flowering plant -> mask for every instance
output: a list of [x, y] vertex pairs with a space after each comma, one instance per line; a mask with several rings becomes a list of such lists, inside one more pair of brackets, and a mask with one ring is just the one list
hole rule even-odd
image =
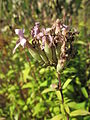
[[13, 53], [15, 53], [16, 48], [20, 45], [24, 47], [27, 46], [31, 55], [32, 55], [34, 59], [46, 66], [54, 66], [57, 70], [58, 74], [63, 69], [68, 60], [74, 56], [75, 54], [75, 50], [73, 46], [73, 42], [77, 33], [76, 31], [72, 31], [69, 26], [67, 26], [61, 22], [58, 18], [54, 24], [53, 24], [51, 28], [40, 28], [40, 23], [38, 22], [36, 22], [34, 27], [32, 28], [31, 33], [32, 38], [32, 42], [30, 44], [29, 41], [24, 36], [24, 29], [16, 29], [15, 32], [19, 37], [19, 39], [16, 44], [15, 49], [14, 47]]
[[[75, 35], [79, 33], [75, 30], [72, 30], [70, 27], [70, 26], [65, 25], [63, 22], [58, 19], [57, 19], [55, 23], [49, 28], [41, 28], [39, 22], [36, 22], [34, 26], [31, 30], [31, 35], [32, 39], [29, 43], [29, 41], [24, 35], [24, 29], [16, 29], [15, 32], [19, 37], [19, 39], [16, 44], [15, 49], [14, 47], [13, 53], [15, 53], [17, 47], [20, 45], [24, 48], [27, 47], [29, 51], [29, 52], [35, 60], [39, 62], [39, 63], [45, 67], [50, 66], [54, 66], [57, 72], [58, 76], [59, 83], [58, 86], [55, 87], [53, 84], [53, 86], [58, 89], [61, 96], [62, 101], [61, 99], [63, 105], [64, 105], [64, 101], [62, 89], [60, 75], [61, 72], [66, 65], [70, 59], [74, 57], [76, 53], [74, 45]], [[67, 109], [67, 111], [65, 110], [66, 112], [67, 120], [69, 120], [69, 114]]]

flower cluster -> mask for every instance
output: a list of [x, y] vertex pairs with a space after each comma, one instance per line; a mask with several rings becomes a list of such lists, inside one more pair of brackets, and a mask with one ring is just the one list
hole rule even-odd
[[24, 47], [25, 45], [25, 43], [28, 48], [30, 53], [34, 58], [35, 59], [44, 65], [49, 66], [55, 66], [55, 67], [57, 70], [57, 72], [60, 72], [64, 67], [67, 61], [75, 54], [73, 44], [73, 42], [75, 38], [75, 36], [77, 33], [76, 31], [72, 31], [69, 26], [64, 25], [58, 18], [54, 24], [53, 24], [51, 28], [42, 28], [40, 27], [40, 23], [38, 22], [37, 21], [31, 31], [32, 41], [30, 44], [25, 38], [23, 34], [24, 32], [24, 31], [20, 29], [21, 30], [17, 29], [15, 31], [16, 33], [19, 37], [19, 41], [14, 50], [14, 53], [16, 49], [20, 44]]

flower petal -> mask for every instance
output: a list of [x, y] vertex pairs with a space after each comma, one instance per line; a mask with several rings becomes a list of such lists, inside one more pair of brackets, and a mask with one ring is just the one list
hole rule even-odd
[[13, 54], [14, 54], [16, 50], [19, 46], [21, 43], [19, 41], [19, 44], [18, 42], [13, 50]]
[[20, 37], [21, 37], [25, 36], [23, 35], [25, 31], [24, 29], [15, 29], [15, 33]]
[[26, 39], [25, 38], [21, 38], [20, 41], [21, 46], [24, 48], [26, 43]]
[[45, 48], [46, 36], [43, 36], [42, 39], [42, 44], [41, 49], [43, 50]]
[[37, 35], [37, 39], [41, 39], [39, 38], [43, 37], [44, 34], [41, 32]]

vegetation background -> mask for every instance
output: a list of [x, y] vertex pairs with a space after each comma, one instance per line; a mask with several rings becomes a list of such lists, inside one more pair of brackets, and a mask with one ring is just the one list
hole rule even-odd
[[[89, 43], [90, 37], [90, 0], [0, 0], [0, 120], [50, 120], [52, 117], [52, 120], [65, 120], [64, 112], [66, 111], [70, 116], [70, 120], [90, 120], [89, 112], [90, 110], [90, 78], [89, 69], [90, 71], [89, 62], [90, 62], [89, 55], [90, 41]], [[40, 22], [42, 26], [50, 27], [51, 24], [58, 18], [65, 20], [65, 24], [68, 24], [76, 28], [80, 32], [78, 38], [75, 43], [75, 46], [78, 52], [78, 53], [73, 60], [70, 60], [69, 64], [61, 74], [61, 78], [62, 84], [65, 103], [63, 107], [60, 101], [60, 97], [58, 91], [53, 91], [51, 87], [53, 83], [54, 84], [58, 84], [57, 74], [54, 68], [43, 68], [35, 61], [33, 59], [29, 54], [27, 50], [20, 47], [13, 56], [12, 52], [16, 42], [17, 38], [14, 32], [15, 28], [25, 28], [25, 35], [30, 37], [30, 31], [35, 22], [38, 21]]]

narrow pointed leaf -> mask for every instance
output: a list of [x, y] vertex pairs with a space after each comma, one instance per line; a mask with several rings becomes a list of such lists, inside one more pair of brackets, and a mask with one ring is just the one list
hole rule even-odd
[[47, 93], [52, 91], [56, 91], [54, 89], [50, 88], [45, 88], [47, 89], [43, 90], [42, 94]]
[[63, 86], [62, 88], [65, 89], [69, 84], [72, 80], [73, 79], [70, 79], [66, 80], [66, 81]]
[[65, 117], [61, 114], [55, 116], [50, 120], [61, 120]]
[[90, 112], [89, 112], [85, 110], [79, 109], [77, 110], [76, 110], [70, 113], [70, 116], [79, 116], [90, 115]]

